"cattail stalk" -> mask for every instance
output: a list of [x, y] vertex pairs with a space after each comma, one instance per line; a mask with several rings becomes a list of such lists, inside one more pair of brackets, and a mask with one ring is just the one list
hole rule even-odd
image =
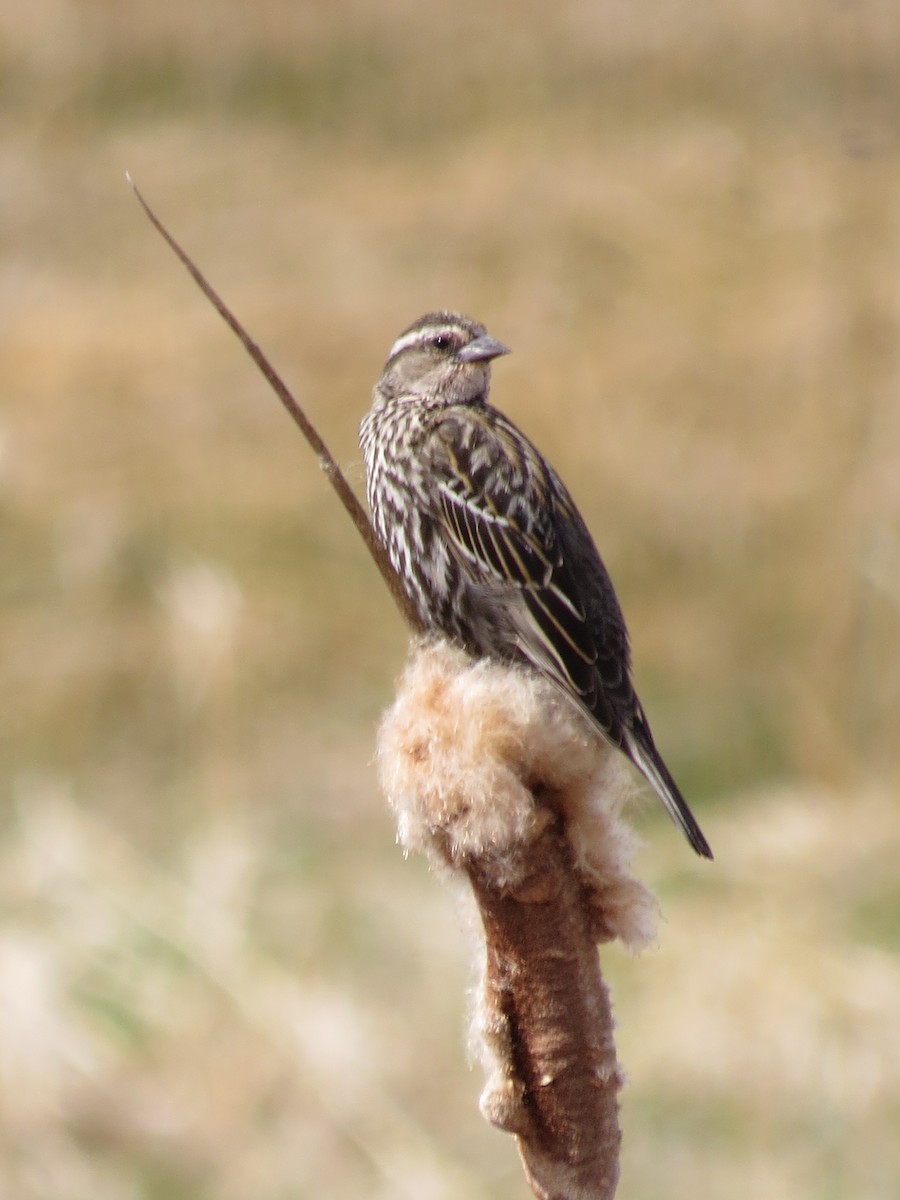
[[[485, 1119], [516, 1137], [529, 1185], [538, 1200], [612, 1200], [619, 1175], [618, 1092], [623, 1082], [616, 1059], [610, 1001], [601, 973], [596, 944], [617, 938], [634, 948], [653, 937], [655, 900], [627, 871], [634, 837], [618, 815], [628, 791], [619, 756], [605, 745], [578, 711], [543, 680], [519, 668], [472, 660], [446, 642], [416, 642], [411, 660], [379, 734], [379, 762], [383, 786], [397, 816], [400, 841], [406, 849], [424, 851], [434, 864], [466, 877], [477, 902], [484, 932], [482, 984], [474, 1025], [487, 1078], [479, 1103]], [[312, 423], [258, 346], [128, 179], [146, 215], [244, 346], [303, 433], [372, 556], [413, 635], [422, 627], [359, 501]]]
[[379, 761], [382, 783], [397, 816], [403, 847], [424, 852], [436, 866], [467, 877], [478, 906], [485, 935], [481, 993], [476, 1006], [475, 1032], [487, 1078], [480, 1104], [485, 1119], [516, 1136], [529, 1185], [540, 1200], [609, 1200], [616, 1192], [619, 1157], [618, 1093], [622, 1080], [616, 1058], [610, 1000], [601, 974], [597, 943], [617, 938], [636, 948], [653, 934], [655, 901], [627, 870], [634, 839], [618, 815], [628, 790], [617, 755], [596, 737], [584, 716], [534, 673], [484, 661], [475, 663], [445, 641], [418, 644], [379, 734]]

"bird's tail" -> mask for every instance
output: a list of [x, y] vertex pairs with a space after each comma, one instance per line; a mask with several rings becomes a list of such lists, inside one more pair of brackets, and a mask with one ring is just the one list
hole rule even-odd
[[630, 758], [651, 784], [659, 796], [673, 820], [681, 828], [690, 844], [697, 854], [708, 859], [714, 858], [711, 848], [673, 778], [656, 748], [646, 723], [642, 721], [624, 733], [623, 747]]

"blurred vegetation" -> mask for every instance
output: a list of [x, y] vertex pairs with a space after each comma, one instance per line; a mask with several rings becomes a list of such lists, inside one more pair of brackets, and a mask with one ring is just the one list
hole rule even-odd
[[417, 6], [407, 1], [237, 5], [99, 0], [0, 0], [0, 372], [0, 907], [0, 1193], [16, 1200], [66, 1200], [524, 1195], [513, 1146], [477, 1117], [478, 1077], [464, 1070], [464, 991], [471, 975], [467, 917], [418, 863], [400, 861], [370, 765], [375, 725], [405, 653], [404, 631], [350, 527], [278, 404], [141, 216], [123, 180], [126, 168], [276, 361], [358, 485], [363, 481], [355, 430], [392, 337], [427, 307], [452, 305], [474, 313], [515, 350], [495, 371], [495, 399], [545, 447], [579, 499], [614, 576], [632, 629], [639, 687], [668, 760], [690, 794], [719, 858], [708, 871], [650, 805], [636, 816], [650, 845], [639, 866], [666, 912], [659, 949], [634, 962], [608, 950], [625, 1067], [623, 1196], [888, 1200], [898, 1195], [900, 849], [900, 24], [888, 0], [623, 5], [615, 0]]

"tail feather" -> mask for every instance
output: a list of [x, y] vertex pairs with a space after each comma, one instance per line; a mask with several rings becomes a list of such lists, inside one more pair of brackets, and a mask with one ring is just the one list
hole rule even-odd
[[648, 728], [644, 725], [625, 732], [623, 749], [654, 788], [674, 821], [681, 828], [690, 844], [697, 854], [708, 859], [713, 859], [713, 853], [702, 831], [654, 744]]

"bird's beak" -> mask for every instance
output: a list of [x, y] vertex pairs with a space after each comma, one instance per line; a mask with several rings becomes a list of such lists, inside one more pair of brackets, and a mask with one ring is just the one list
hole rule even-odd
[[458, 352], [457, 358], [464, 362], [489, 362], [495, 358], [509, 353], [510, 349], [486, 333], [466, 345]]

